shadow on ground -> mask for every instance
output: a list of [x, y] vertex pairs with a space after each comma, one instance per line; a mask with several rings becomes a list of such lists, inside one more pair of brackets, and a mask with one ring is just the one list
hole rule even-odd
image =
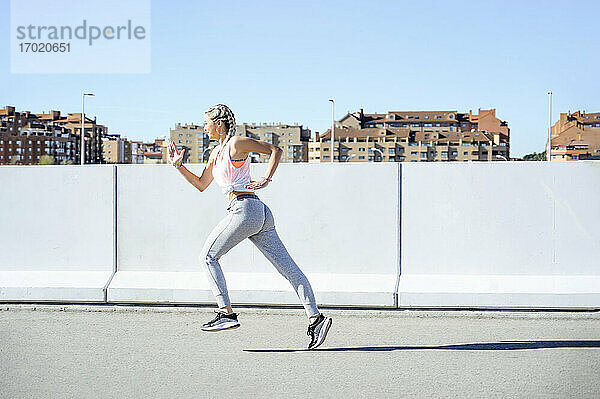
[[[326, 348], [317, 349], [317, 351], [328, 352], [349, 352], [353, 351], [362, 352], [382, 352], [402, 350], [481, 350], [517, 350], [559, 348], [600, 348], [600, 340], [555, 340], [553, 341], [506, 341], [483, 343], [453, 344], [449, 345], [425, 346], [369, 346]], [[248, 349], [244, 352], [265, 353], [272, 353], [297, 352], [308, 351], [305, 349]]]

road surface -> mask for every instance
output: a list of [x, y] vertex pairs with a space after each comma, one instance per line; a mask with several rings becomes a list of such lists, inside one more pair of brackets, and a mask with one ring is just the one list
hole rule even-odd
[[271, 398], [445, 397], [600, 397], [600, 312], [536, 312], [325, 310], [334, 320], [329, 336], [319, 351], [305, 351], [307, 322], [301, 309], [239, 308], [240, 329], [218, 333], [204, 333], [199, 325], [212, 318], [212, 309], [193, 307], [101, 306], [93, 305], [34, 305], [0, 304], [0, 398]]

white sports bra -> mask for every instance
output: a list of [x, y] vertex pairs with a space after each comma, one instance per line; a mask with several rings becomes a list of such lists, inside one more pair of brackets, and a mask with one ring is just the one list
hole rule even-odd
[[243, 164], [239, 167], [234, 166], [229, 154], [229, 139], [223, 148], [223, 144], [221, 144], [214, 162], [212, 170], [212, 174], [214, 179], [221, 188], [223, 194], [227, 195], [232, 191], [248, 192], [252, 193], [256, 190], [246, 188], [246, 185], [251, 182], [250, 171], [250, 155], [247, 156]]

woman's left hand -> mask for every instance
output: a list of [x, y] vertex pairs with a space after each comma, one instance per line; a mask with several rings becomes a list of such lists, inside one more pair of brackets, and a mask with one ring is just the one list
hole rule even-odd
[[251, 189], [258, 189], [266, 187], [269, 183], [269, 180], [263, 177], [261, 180], [257, 181], [250, 180], [252, 181], [244, 187], [246, 188]]

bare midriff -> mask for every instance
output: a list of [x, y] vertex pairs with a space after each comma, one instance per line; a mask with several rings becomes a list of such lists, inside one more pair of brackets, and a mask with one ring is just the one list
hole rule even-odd
[[229, 201], [230, 201], [235, 197], [238, 195], [243, 194], [254, 194], [251, 192], [247, 192], [233, 191], [229, 193]]

